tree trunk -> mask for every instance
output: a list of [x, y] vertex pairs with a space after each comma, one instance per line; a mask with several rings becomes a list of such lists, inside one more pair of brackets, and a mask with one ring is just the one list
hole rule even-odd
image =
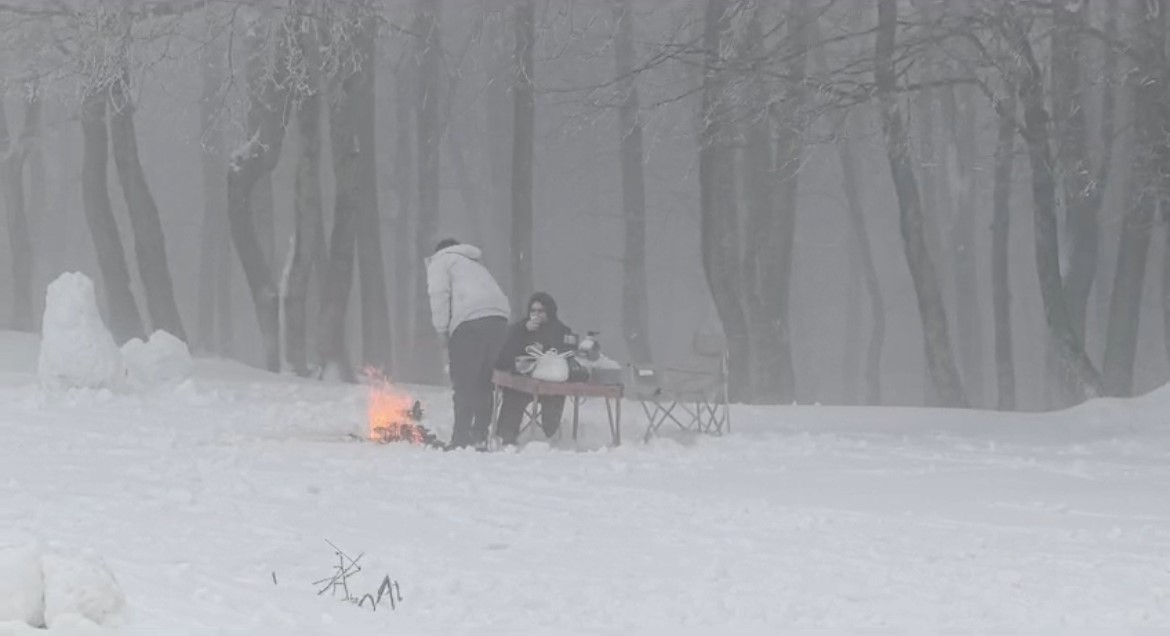
[[230, 354], [231, 321], [221, 319], [225, 311], [230, 313], [230, 294], [220, 293], [221, 288], [230, 288], [232, 270], [229, 235], [227, 229], [225, 182], [220, 176], [228, 163], [222, 124], [217, 121], [220, 110], [218, 98], [226, 80], [224, 51], [208, 43], [201, 60], [202, 72], [202, 93], [199, 104], [201, 151], [201, 170], [204, 199], [204, 211], [201, 230], [200, 265], [196, 334], [194, 348], [205, 351], [214, 351], [222, 355]]
[[1065, 298], [1060, 267], [1055, 185], [1048, 133], [1049, 116], [1046, 110], [1042, 84], [1042, 72], [1034, 56], [1028, 36], [1021, 25], [1016, 24], [1012, 38], [1017, 51], [1026, 65], [1018, 88], [1024, 111], [1023, 135], [1027, 143], [1031, 175], [1035, 226], [1034, 230], [1036, 262], [1047, 325], [1057, 351], [1061, 379], [1083, 399], [1099, 395], [1101, 387], [1099, 374], [1086, 355], [1073, 329]]
[[287, 122], [287, 44], [284, 29], [280, 27], [275, 35], [277, 47], [271, 66], [265, 62], [259, 29], [249, 30], [248, 91], [249, 106], [246, 121], [247, 140], [232, 156], [227, 175], [228, 212], [232, 239], [251, 293], [261, 335], [266, 369], [279, 372], [281, 364], [278, 292], [257, 231], [253, 207], [256, 188], [265, 176], [270, 174], [278, 161]]
[[130, 285], [130, 277], [125, 258], [125, 254], [111, 205], [108, 189], [108, 167], [109, 141], [106, 120], [107, 88], [90, 88], [82, 101], [81, 123], [83, 139], [83, 158], [82, 179], [83, 201], [87, 224], [94, 244], [107, 302], [109, 327], [118, 344], [144, 336], [143, 324]]
[[995, 157], [993, 195], [993, 218], [991, 228], [992, 258], [991, 269], [993, 313], [994, 319], [997, 408], [1003, 411], [1015, 410], [1017, 406], [1013, 341], [1012, 337], [1009, 246], [1011, 210], [1010, 199], [1014, 158], [1014, 147], [1016, 107], [1014, 99], [1008, 98], [1001, 105], [1002, 114], [998, 117], [998, 131]]
[[[935, 265], [940, 284], [940, 291], [945, 312], [947, 305], [953, 305], [952, 273], [950, 260], [946, 258], [942, 230], [950, 221], [950, 202], [943, 195], [945, 190], [940, 184], [943, 171], [939, 169], [943, 162], [938, 157], [936, 136], [935, 111], [940, 88], [925, 88], [915, 93], [913, 123], [917, 131], [918, 143], [918, 166], [921, 179], [920, 197], [927, 254]], [[933, 406], [942, 404], [927, 366], [923, 376], [924, 403]], [[921, 72], [920, 82], [928, 84], [936, 79], [931, 66], [934, 62], [928, 52], [927, 57], [928, 62]], [[928, 4], [924, 9], [927, 20], [937, 19], [935, 11]]]
[[303, 377], [309, 374], [307, 337], [309, 333], [308, 310], [309, 284], [314, 269], [320, 266], [316, 259], [322, 238], [320, 234], [323, 214], [320, 159], [321, 155], [321, 89], [319, 45], [314, 30], [312, 17], [302, 14], [299, 18], [297, 36], [298, 60], [304, 73], [305, 83], [298, 96], [297, 118], [300, 147], [296, 168], [294, 190], [295, 231], [287, 287], [283, 301], [285, 321], [285, 354], [287, 362], [294, 372]]
[[631, 10], [631, 0], [617, 0], [614, 5], [614, 17], [616, 25], [615, 64], [621, 95], [619, 111], [622, 199], [625, 228], [623, 262], [622, 309], [623, 334], [629, 356], [635, 364], [648, 364], [652, 361], [648, 308], [648, 290], [646, 266], [646, 211], [642, 123], [634, 67], [633, 16]]
[[134, 119], [134, 106], [128, 90], [129, 69], [125, 67], [120, 80], [115, 80], [110, 90], [111, 113], [109, 122], [114, 160], [133, 232], [136, 258], [153, 330], [161, 329], [181, 340], [187, 340], [176, 302], [159, 212], [154, 198], [149, 188], [139, 156]]
[[908, 137], [894, 93], [896, 80], [893, 58], [896, 34], [897, 0], [878, 0], [878, 26], [875, 50], [875, 80], [880, 98], [888, 159], [899, 203], [901, 232], [922, 320], [927, 367], [942, 405], [954, 407], [967, 407], [967, 401], [951, 348], [946, 314], [933, 262], [927, 250], [917, 183], [911, 163]]
[[276, 272], [280, 261], [276, 252], [275, 229], [274, 187], [272, 181], [272, 171], [262, 174], [254, 186], [251, 202], [252, 213], [259, 243], [265, 261], [271, 271]]
[[378, 180], [376, 156], [376, 111], [375, 78], [377, 17], [368, 2], [358, 3], [355, 10], [360, 12], [360, 23], [356, 25], [355, 51], [359, 65], [354, 108], [354, 123], [355, 139], [360, 140], [357, 183], [359, 202], [357, 224], [357, 257], [360, 276], [363, 365], [389, 372], [392, 367], [391, 328], [387, 295], [378, 198]]
[[512, 153], [513, 125], [513, 105], [511, 93], [513, 66], [512, 58], [514, 47], [509, 45], [515, 31], [509, 23], [505, 5], [500, 3], [488, 9], [488, 17], [484, 24], [487, 46], [488, 79], [483, 89], [483, 128], [480, 164], [487, 176], [489, 204], [486, 208], [488, 219], [486, 240], [490, 240], [490, 249], [486, 250], [485, 261], [508, 296], [513, 298], [511, 274], [512, 162], [501, 159]]
[[743, 401], [752, 386], [749, 337], [740, 278], [737, 274], [740, 259], [731, 143], [723, 129], [728, 107], [723, 93], [726, 83], [719, 67], [724, 33], [729, 29], [730, 15], [726, 0], [707, 0], [703, 38], [705, 55], [699, 140], [700, 244], [704, 272], [728, 343], [729, 357], [729, 386], [732, 401]]
[[865, 205], [862, 199], [856, 150], [851, 138], [847, 111], [841, 111], [834, 123], [834, 130], [840, 131], [836, 147], [842, 170], [842, 185], [847, 201], [847, 209], [851, 231], [850, 238], [851, 252], [859, 256], [866, 294], [869, 300], [872, 318], [865, 360], [865, 405], [879, 405], [882, 401], [881, 378], [882, 355], [886, 329], [885, 310], [867, 226]]
[[518, 315], [534, 289], [532, 260], [533, 238], [533, 171], [535, 132], [535, 119], [533, 51], [535, 42], [534, 9], [533, 0], [524, 0], [515, 8], [515, 49], [513, 75], [513, 119], [512, 172], [511, 186], [512, 192], [511, 250], [512, 256], [512, 298], [513, 310]]
[[1110, 307], [1103, 371], [1105, 389], [1110, 396], [1123, 397], [1132, 396], [1134, 367], [1147, 259], [1155, 211], [1162, 186], [1159, 159], [1165, 157], [1168, 131], [1163, 129], [1163, 101], [1167, 99], [1165, 71], [1166, 11], [1170, 9], [1170, 0], [1147, 0], [1135, 3], [1137, 40], [1135, 50], [1138, 68], [1130, 77], [1133, 94], [1136, 141], [1137, 147], [1134, 158], [1134, 186], [1127, 193], [1129, 204], [1123, 222]]
[[13, 298], [11, 328], [18, 331], [33, 332], [38, 330], [36, 322], [36, 305], [32, 291], [34, 266], [34, 247], [27, 214], [23, 175], [26, 160], [39, 133], [41, 106], [40, 99], [35, 94], [25, 102], [26, 106], [23, 128], [18, 138], [11, 140], [2, 103], [0, 103], [0, 150], [5, 156], [0, 166], [3, 176], [4, 199], [7, 213], [9, 242], [12, 256]]
[[[337, 67], [331, 80], [332, 95], [329, 101], [329, 123], [334, 175], [334, 208], [327, 267], [323, 292], [320, 343], [322, 368], [335, 364], [344, 381], [352, 382], [356, 379], [346, 345], [345, 331], [347, 310], [354, 277], [354, 266], [361, 200], [360, 190], [361, 154], [366, 142], [358, 136], [358, 103], [362, 90], [362, 66], [357, 57], [352, 37], [334, 43]], [[348, 15], [341, 20], [349, 21]]]
[[[416, 19], [413, 31], [420, 35], [415, 53], [417, 64], [415, 116], [417, 124], [418, 215], [415, 230], [415, 250], [418, 258], [424, 258], [431, 254], [436, 243], [439, 212], [440, 143], [439, 114], [440, 83], [442, 68], [440, 35], [435, 3], [424, 0], [419, 0], [416, 6]], [[432, 326], [425, 267], [416, 266], [414, 334], [413, 349], [414, 372], [420, 380], [430, 383], [442, 383], [440, 347]]]
[[413, 350], [415, 329], [414, 314], [419, 300], [415, 289], [416, 269], [422, 267], [421, 258], [424, 253], [415, 254], [412, 219], [415, 215], [415, 173], [417, 163], [412, 141], [414, 129], [414, 92], [417, 64], [408, 61], [398, 65], [394, 81], [395, 140], [395, 155], [392, 176], [398, 204], [393, 224], [394, 238], [394, 285], [393, 322], [398, 338], [394, 345], [395, 351], [411, 353], [409, 363], [400, 354], [396, 374], [400, 377], [414, 373], [417, 352]]
[[788, 32], [786, 75], [790, 86], [783, 104], [769, 106], [769, 114], [776, 130], [772, 172], [776, 181], [771, 213], [772, 217], [764, 248], [760, 253], [761, 264], [760, 295], [767, 320], [765, 331], [770, 344], [757, 352], [761, 357], [759, 376], [752, 379], [762, 390], [758, 398], [765, 403], [792, 403], [796, 397], [796, 376], [792, 353], [792, 315], [790, 304], [795, 246], [799, 174], [803, 162], [805, 130], [809, 121], [804, 111], [807, 97], [803, 83], [807, 72], [808, 32], [810, 20], [815, 20], [807, 2], [791, 2], [786, 17]]
[[[965, 388], [970, 402], [977, 408], [985, 403], [982, 325], [982, 306], [978, 281], [979, 251], [975, 236], [976, 212], [972, 182], [976, 173], [975, 159], [977, 155], [976, 124], [972, 96], [964, 89], [949, 87], [941, 92], [945, 128], [950, 131], [946, 164], [948, 178], [943, 180], [944, 186], [955, 203], [949, 254], [953, 262], [954, 310], [958, 359]], [[952, 186], [957, 186], [956, 192], [950, 192]]]

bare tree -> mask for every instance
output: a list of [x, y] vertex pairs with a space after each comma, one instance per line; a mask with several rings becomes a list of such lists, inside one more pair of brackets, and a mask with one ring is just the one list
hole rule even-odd
[[750, 394], [752, 385], [748, 325], [743, 303], [742, 281], [738, 273], [740, 259], [737, 216], [734, 199], [735, 181], [731, 141], [724, 129], [728, 107], [725, 94], [726, 79], [721, 60], [725, 35], [730, 27], [730, 12], [727, 0], [708, 0], [705, 12], [703, 39], [704, 58], [699, 138], [700, 244], [704, 272], [728, 343], [730, 361], [729, 380], [732, 399], [741, 401]]
[[1101, 387], [1099, 374], [1088, 358], [1074, 330], [1066, 301], [1060, 267], [1054, 168], [1050, 146], [1049, 124], [1050, 118], [1045, 101], [1042, 70], [1035, 56], [1030, 38], [1030, 22], [1012, 14], [1012, 8], [1006, 6], [996, 21], [1017, 61], [1012, 80], [1019, 93], [1024, 119], [1021, 132], [1028, 149], [1033, 199], [1036, 264], [1049, 333], [1057, 349], [1059, 375], [1082, 399], [1099, 395]]
[[991, 227], [991, 270], [997, 393], [997, 406], [999, 410], [1014, 410], [1016, 406], [1016, 379], [1013, 340], [1012, 336], [1009, 245], [1011, 212], [1010, 201], [1014, 152], [1016, 106], [1013, 98], [1009, 97], [1003, 101], [998, 109], [998, 129], [993, 181], [993, 215]]
[[231, 314], [231, 285], [233, 266], [227, 216], [226, 181], [222, 178], [228, 162], [223, 127], [219, 121], [221, 92], [226, 85], [226, 57], [224, 49], [213, 40], [205, 45], [200, 61], [202, 84], [202, 92], [199, 103], [202, 190], [204, 194], [204, 212], [201, 229], [200, 266], [195, 347], [225, 355], [231, 353], [234, 348]]
[[32, 291], [35, 263], [33, 242], [28, 221], [24, 182], [24, 170], [27, 158], [32, 151], [40, 129], [41, 102], [35, 86], [31, 86], [24, 101], [25, 107], [23, 127], [15, 140], [11, 138], [3, 105], [0, 101], [0, 153], [4, 153], [0, 165], [0, 182], [4, 190], [4, 199], [7, 215], [9, 242], [12, 258], [13, 287], [11, 328], [20, 331], [36, 331], [36, 305]]
[[521, 0], [515, 7], [515, 44], [513, 64], [513, 133], [511, 186], [512, 192], [511, 252], [512, 256], [512, 300], [514, 310], [518, 312], [534, 289], [532, 259], [533, 237], [533, 170], [535, 135], [535, 118], [533, 49], [535, 45], [535, 12], [533, 0]]
[[[425, 0], [418, 0], [413, 31], [417, 34], [415, 55], [417, 59], [415, 105], [418, 194], [418, 211], [415, 240], [416, 257], [430, 255], [436, 242], [439, 209], [440, 144], [441, 136], [439, 114], [441, 67], [441, 43], [436, 3]], [[432, 382], [442, 381], [437, 335], [432, 331], [425, 268], [416, 266], [413, 359], [414, 373], [421, 379]]]
[[378, 201], [378, 180], [376, 156], [375, 93], [375, 78], [377, 18], [370, 0], [361, 0], [353, 6], [358, 15], [353, 36], [359, 82], [355, 87], [354, 131], [361, 142], [356, 185], [360, 199], [357, 215], [357, 255], [360, 278], [363, 364], [388, 371], [392, 363], [392, 344]]
[[323, 208], [321, 183], [322, 105], [322, 63], [317, 29], [322, 23], [308, 13], [306, 3], [302, 1], [298, 7], [296, 34], [297, 51], [296, 104], [300, 147], [297, 159], [294, 187], [295, 229], [286, 290], [283, 300], [285, 323], [285, 357], [290, 367], [299, 375], [309, 374], [307, 350], [310, 284], [314, 271], [321, 268]]
[[86, 220], [93, 240], [106, 297], [110, 330], [119, 344], [144, 335], [143, 324], [130, 285], [130, 275], [126, 263], [124, 251], [111, 205], [108, 189], [108, 170], [109, 138], [106, 120], [108, 86], [94, 71], [82, 99], [80, 118], [83, 142], [82, 191]]
[[124, 32], [120, 54], [121, 72], [111, 84], [109, 94], [111, 108], [109, 125], [113, 156], [134, 237], [136, 260], [153, 329], [161, 329], [184, 341], [187, 337], [176, 303], [162, 226], [157, 205], [149, 187], [139, 154], [134, 118], [135, 105], [130, 93], [130, 71], [128, 53], [133, 23], [130, 16], [123, 14]]
[[648, 364], [652, 360], [648, 310], [648, 290], [646, 268], [646, 200], [644, 171], [643, 134], [634, 62], [633, 16], [631, 10], [631, 0], [616, 0], [613, 7], [616, 30], [615, 43], [615, 63], [620, 95], [619, 117], [620, 135], [620, 161], [625, 229], [623, 260], [622, 313], [623, 334], [630, 357], [635, 363]]
[[1128, 205], [1123, 222], [1111, 299], [1103, 369], [1105, 390], [1112, 396], [1130, 396], [1133, 391], [1133, 375], [1140, 315], [1140, 305], [1155, 211], [1161, 194], [1163, 162], [1170, 154], [1165, 125], [1170, 119], [1164, 113], [1167, 94], [1166, 61], [1166, 13], [1170, 8], [1170, 0], [1144, 0], [1134, 3], [1136, 30], [1134, 50], [1136, 69], [1129, 79], [1134, 101], [1136, 144], [1134, 163], [1135, 186], [1128, 191]]
[[927, 252], [918, 188], [910, 158], [909, 140], [895, 96], [896, 78], [894, 63], [897, 23], [897, 0], [879, 0], [874, 75], [881, 106], [888, 158], [899, 203], [901, 232], [922, 319], [927, 368], [943, 405], [955, 407], [967, 407], [967, 401], [951, 348], [946, 314], [932, 260]]
[[245, 31], [246, 48], [250, 53], [247, 65], [248, 110], [246, 117], [246, 138], [242, 146], [233, 152], [227, 174], [228, 209], [232, 239], [250, 289], [259, 325], [266, 369], [277, 372], [281, 366], [278, 292], [269, 263], [265, 257], [254, 219], [253, 194], [263, 176], [270, 173], [278, 161], [289, 113], [289, 27], [283, 20], [275, 21], [260, 13], [252, 17]]
[[869, 300], [871, 316], [870, 334], [865, 357], [864, 373], [866, 389], [865, 404], [876, 405], [882, 401], [881, 379], [882, 351], [884, 346], [886, 326], [885, 305], [881, 291], [871, 246], [866, 217], [866, 208], [861, 195], [859, 172], [855, 146], [850, 134], [850, 117], [848, 111], [841, 110], [835, 119], [834, 128], [838, 132], [837, 151], [842, 173], [842, 185], [846, 198], [850, 229], [850, 242], [859, 257], [866, 294]]

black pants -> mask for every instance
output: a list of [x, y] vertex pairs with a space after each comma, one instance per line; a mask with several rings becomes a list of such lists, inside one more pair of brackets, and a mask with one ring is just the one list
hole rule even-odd
[[[531, 395], [509, 389], [503, 389], [502, 401], [497, 422], [497, 433], [500, 437], [503, 444], [516, 444], [518, 440], [524, 409], [531, 401]], [[546, 437], [552, 437], [558, 430], [562, 417], [565, 401], [564, 396], [546, 396], [539, 399], [541, 418], [541, 425]]]
[[493, 398], [492, 369], [507, 336], [507, 321], [505, 317], [491, 316], [468, 321], [460, 324], [451, 336], [448, 346], [450, 374], [454, 393], [454, 419], [451, 445], [458, 447], [478, 443], [486, 440], [492, 416]]

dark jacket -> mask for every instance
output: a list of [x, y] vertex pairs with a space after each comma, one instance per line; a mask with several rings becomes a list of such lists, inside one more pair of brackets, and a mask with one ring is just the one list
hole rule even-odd
[[543, 350], [555, 349], [559, 352], [576, 349], [575, 343], [566, 343], [566, 337], [573, 333], [571, 329], [560, 321], [556, 313], [556, 304], [548, 297], [537, 298], [535, 294], [533, 300], [540, 300], [548, 312], [548, 320], [536, 332], [529, 332], [526, 326], [527, 315], [510, 325], [506, 341], [496, 361], [495, 369], [514, 371], [515, 357], [526, 355], [526, 348], [532, 344], [539, 344]]

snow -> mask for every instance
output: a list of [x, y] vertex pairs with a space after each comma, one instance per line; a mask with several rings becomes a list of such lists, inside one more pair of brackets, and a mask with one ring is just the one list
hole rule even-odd
[[141, 390], [159, 386], [176, 385], [191, 376], [193, 361], [186, 343], [165, 331], [159, 330], [154, 332], [146, 342], [136, 338], [130, 340], [122, 346], [121, 353], [126, 370], [126, 376], [131, 385]]
[[66, 272], [48, 285], [42, 325], [43, 340], [40, 347], [38, 370], [41, 386], [48, 390], [64, 390], [72, 388], [111, 389], [119, 387], [124, 378], [121, 354], [98, 311], [92, 280], [77, 272]]
[[44, 625], [44, 580], [41, 562], [40, 546], [34, 542], [21, 545], [0, 547], [0, 622], [13, 621], [36, 625]]
[[[17, 546], [0, 554], [0, 591], [36, 590], [36, 554], [47, 586], [102, 599], [125, 598], [120, 610], [72, 610], [41, 631], [0, 613], [0, 634], [154, 634], [681, 633], [809, 631], [884, 633], [1155, 633], [1170, 626], [1170, 388], [1133, 400], [1099, 400], [1068, 411], [1036, 415], [922, 409], [807, 407], [733, 407], [733, 434], [719, 438], [680, 435], [608, 450], [604, 408], [593, 402], [582, 408], [582, 440], [533, 440], [516, 452], [480, 453], [351, 441], [364, 427], [364, 388], [273, 375], [221, 361], [196, 359], [189, 379], [149, 391], [42, 391], [33, 366], [18, 370], [5, 354], [26, 360], [36, 338], [0, 333], [0, 436], [0, 546]], [[332, 576], [337, 559], [329, 540], [364, 568], [347, 581], [352, 595], [375, 594], [386, 576], [400, 584], [398, 607], [359, 608], [313, 583]], [[449, 436], [450, 393], [438, 388], [407, 386], [426, 408], [425, 424]], [[624, 438], [638, 440], [645, 422], [636, 403], [625, 404]], [[0, 593], [0, 612], [15, 597]]]

